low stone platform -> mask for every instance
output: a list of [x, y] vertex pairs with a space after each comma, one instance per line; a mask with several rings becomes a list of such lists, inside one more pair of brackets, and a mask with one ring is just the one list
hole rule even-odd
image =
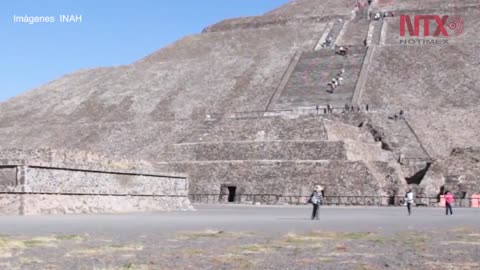
[[[144, 169], [133, 166], [127, 162], [100, 162], [99, 158], [87, 152], [79, 153], [46, 150], [28, 151], [14, 151], [10, 150], [0, 153], [0, 157], [10, 156], [11, 159], [0, 159], [0, 213], [18, 215], [53, 214], [137, 212], [142, 211], [179, 211], [194, 210], [188, 198], [188, 181], [185, 176], [176, 174], [168, 175], [157, 173], [150, 169]], [[59, 164], [59, 160], [73, 160], [77, 159], [77, 165], [70, 163]], [[90, 162], [94, 160], [99, 161], [97, 166]], [[117, 164], [108, 168], [107, 164]]]

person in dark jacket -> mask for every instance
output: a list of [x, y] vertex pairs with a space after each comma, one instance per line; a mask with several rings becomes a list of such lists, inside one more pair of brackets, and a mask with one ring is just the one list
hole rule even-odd
[[317, 185], [312, 193], [310, 197], [310, 202], [313, 206], [312, 215], [311, 214], [311, 219], [314, 220], [314, 219], [319, 220], [319, 213], [318, 215], [319, 206], [322, 200], [322, 193], [321, 193], [323, 189], [321, 186]]

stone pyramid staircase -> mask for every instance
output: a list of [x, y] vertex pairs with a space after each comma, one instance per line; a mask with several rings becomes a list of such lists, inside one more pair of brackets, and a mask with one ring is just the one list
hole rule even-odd
[[[336, 54], [334, 50], [322, 50], [303, 53], [300, 58], [278, 100], [273, 104], [272, 109], [277, 110], [288, 109], [296, 107], [306, 107], [318, 105], [325, 106], [327, 103], [334, 107], [342, 107], [347, 103], [351, 103], [354, 91], [362, 66], [366, 53], [366, 47], [358, 45], [349, 47], [349, 51], [347, 56], [343, 56]], [[343, 77], [343, 85], [338, 86], [333, 93], [330, 93], [330, 87], [328, 84], [337, 73], [343, 69], [345, 70]]]

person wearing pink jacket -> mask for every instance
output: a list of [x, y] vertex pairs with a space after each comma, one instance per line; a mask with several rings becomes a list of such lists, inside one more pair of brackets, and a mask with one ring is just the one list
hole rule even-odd
[[453, 215], [452, 209], [452, 205], [454, 201], [454, 198], [452, 194], [448, 191], [446, 191], [445, 195], [445, 199], [446, 215], [448, 215], [450, 211], [450, 215]]

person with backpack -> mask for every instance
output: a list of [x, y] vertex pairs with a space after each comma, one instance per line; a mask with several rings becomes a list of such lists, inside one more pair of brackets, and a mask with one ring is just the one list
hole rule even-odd
[[446, 215], [448, 215], [450, 211], [450, 215], [453, 215], [452, 209], [452, 205], [454, 201], [454, 197], [453, 196], [450, 192], [451, 191], [446, 191], [445, 195], [445, 199]]
[[313, 205], [313, 209], [311, 219], [314, 220], [314, 219], [319, 220], [318, 210], [321, 202], [322, 198], [321, 192], [323, 188], [321, 186], [317, 185], [314, 190], [310, 196], [309, 202]]
[[405, 196], [405, 200], [407, 208], [408, 214], [409, 215], [411, 215], [411, 207], [414, 202], [414, 195], [411, 189], [409, 189]]

